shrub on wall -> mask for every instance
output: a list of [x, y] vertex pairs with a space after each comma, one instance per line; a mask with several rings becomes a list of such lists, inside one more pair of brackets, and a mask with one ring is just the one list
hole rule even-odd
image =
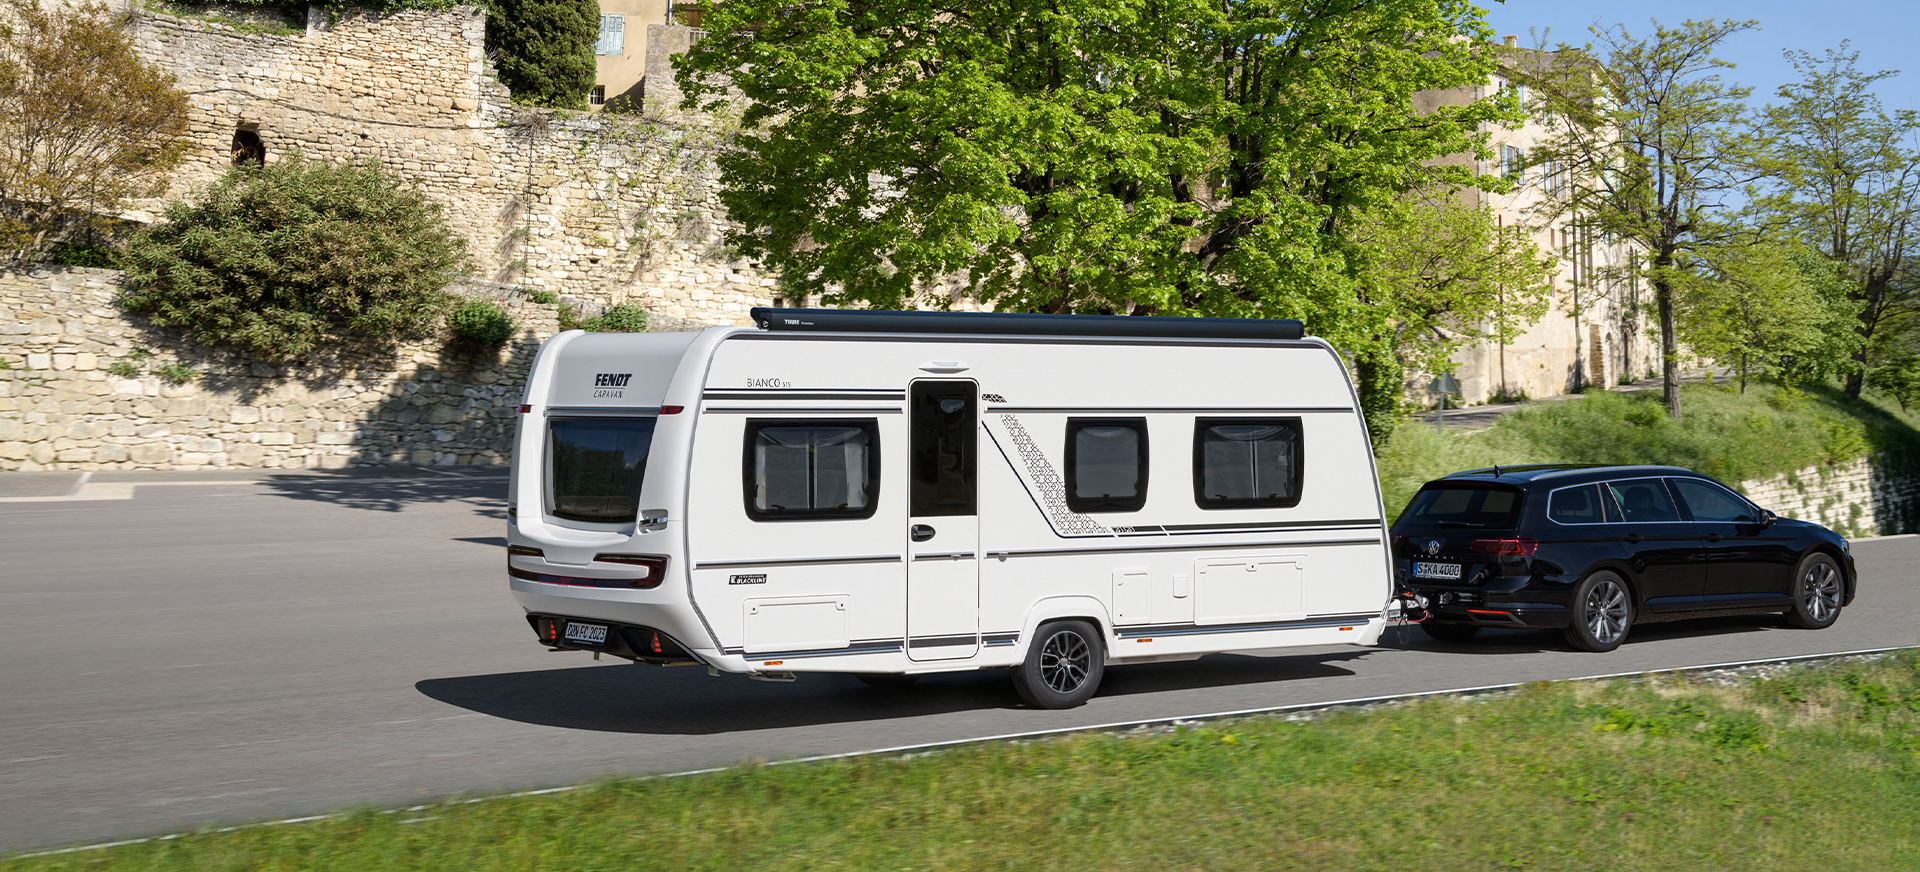
[[488, 13], [486, 41], [488, 49], [495, 54], [499, 80], [510, 89], [515, 101], [556, 108], [582, 108], [595, 80], [597, 67], [595, 46], [599, 36], [600, 12], [598, 0], [495, 0]]
[[156, 325], [184, 327], [196, 340], [240, 347], [272, 360], [303, 355], [320, 343], [355, 335], [390, 339], [424, 328], [450, 308], [451, 298], [443, 289], [466, 266], [465, 243], [448, 230], [439, 206], [372, 162], [333, 163], [308, 160], [293, 151], [270, 166], [233, 168], [195, 202], [170, 204], [163, 220], [137, 233], [123, 259], [129, 276], [120, 303], [130, 311], [150, 315]]
[[505, 345], [514, 335], [518, 323], [505, 308], [494, 301], [481, 299], [468, 299], [455, 306], [448, 316], [448, 325], [456, 337], [472, 344], [488, 348], [495, 348]]
[[607, 309], [604, 313], [579, 324], [580, 328], [592, 332], [645, 332], [648, 324], [648, 313], [637, 305], [630, 303], [621, 303]]

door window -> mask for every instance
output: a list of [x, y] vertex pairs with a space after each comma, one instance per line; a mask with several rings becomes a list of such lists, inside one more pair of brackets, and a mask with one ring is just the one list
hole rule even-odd
[[1072, 511], [1086, 513], [1138, 511], [1146, 500], [1148, 477], [1147, 428], [1144, 418], [1122, 419], [1069, 418], [1067, 426], [1066, 447], [1067, 486], [1066, 503]]
[[1618, 501], [1624, 513], [1625, 521], [1629, 523], [1672, 522], [1680, 520], [1677, 510], [1660, 478], [1644, 478], [1607, 483], [1607, 487]]
[[1599, 486], [1590, 484], [1556, 490], [1549, 496], [1548, 511], [1549, 519], [1559, 524], [1570, 525], [1606, 523], [1606, 518]]
[[1757, 522], [1757, 515], [1746, 501], [1724, 488], [1702, 480], [1672, 477], [1669, 481], [1696, 521]]
[[746, 428], [745, 489], [747, 514], [755, 520], [767, 521], [871, 517], [874, 512], [880, 471], [877, 426], [875, 419], [837, 420], [749, 419]]
[[1236, 419], [1201, 418], [1196, 421], [1194, 447], [1194, 486], [1196, 503], [1203, 509], [1274, 507], [1292, 507], [1300, 501], [1303, 472], [1303, 450], [1300, 418]]
[[976, 384], [971, 381], [915, 381], [911, 387], [909, 412], [912, 424], [911, 515], [917, 517], [977, 515], [977, 459]]

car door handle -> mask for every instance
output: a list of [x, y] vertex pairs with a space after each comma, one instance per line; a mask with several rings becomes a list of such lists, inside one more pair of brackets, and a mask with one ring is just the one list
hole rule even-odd
[[1634, 533], [1630, 533], [1623, 537], [1623, 540], [1631, 544], [1639, 543], [1643, 538], [1640, 534]]
[[1708, 533], [1703, 537], [1709, 542], [1716, 542], [1720, 541], [1724, 538], [1722, 534], [1716, 533]]
[[936, 531], [931, 526], [923, 524], [914, 524], [910, 529], [910, 539], [915, 542], [924, 542], [934, 538]]

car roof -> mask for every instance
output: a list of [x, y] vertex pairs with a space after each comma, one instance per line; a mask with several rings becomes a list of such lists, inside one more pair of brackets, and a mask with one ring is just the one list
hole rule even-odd
[[1547, 464], [1528, 464], [1512, 466], [1499, 466], [1456, 472], [1444, 477], [1438, 481], [1474, 481], [1525, 484], [1536, 482], [1550, 482], [1556, 485], [1571, 485], [1635, 475], [1683, 475], [1691, 477], [1704, 477], [1690, 470], [1678, 466], [1655, 465]]

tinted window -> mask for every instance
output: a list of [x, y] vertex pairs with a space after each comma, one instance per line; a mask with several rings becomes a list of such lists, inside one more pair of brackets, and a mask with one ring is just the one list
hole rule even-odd
[[1548, 512], [1550, 520], [1563, 524], [1597, 524], [1606, 522], [1599, 485], [1584, 485], [1554, 491], [1549, 497]]
[[912, 427], [911, 515], [915, 517], [966, 515], [976, 514], [977, 425], [975, 420], [977, 387], [973, 381], [916, 381], [911, 386], [910, 412]]
[[1202, 508], [1290, 507], [1299, 503], [1302, 480], [1303, 451], [1300, 418], [1241, 419], [1197, 419], [1196, 424], [1194, 454], [1194, 482], [1196, 503]]
[[1415, 496], [1397, 524], [1413, 524], [1426, 526], [1513, 529], [1518, 523], [1522, 499], [1519, 491], [1506, 487], [1448, 483], [1428, 486]]
[[555, 419], [550, 422], [550, 481], [552, 489], [552, 514], [561, 519], [603, 523], [629, 523], [636, 519], [639, 497], [656, 418], [592, 418], [588, 419]]
[[1648, 478], [1613, 482], [1606, 484], [1624, 511], [1625, 522], [1631, 523], [1680, 521], [1680, 519], [1672, 501], [1660, 479]]
[[1696, 521], [1757, 521], [1757, 517], [1750, 506], [1742, 499], [1722, 487], [1703, 481], [1692, 479], [1675, 478], [1668, 479]]
[[1073, 419], [1068, 420], [1066, 454], [1068, 508], [1078, 512], [1136, 511], [1145, 505], [1148, 461], [1146, 424], [1144, 419]]
[[874, 511], [874, 498], [878, 491], [879, 459], [876, 423], [869, 419], [849, 421], [750, 420], [747, 424], [745, 476], [748, 515], [760, 520], [785, 520], [870, 517]]

